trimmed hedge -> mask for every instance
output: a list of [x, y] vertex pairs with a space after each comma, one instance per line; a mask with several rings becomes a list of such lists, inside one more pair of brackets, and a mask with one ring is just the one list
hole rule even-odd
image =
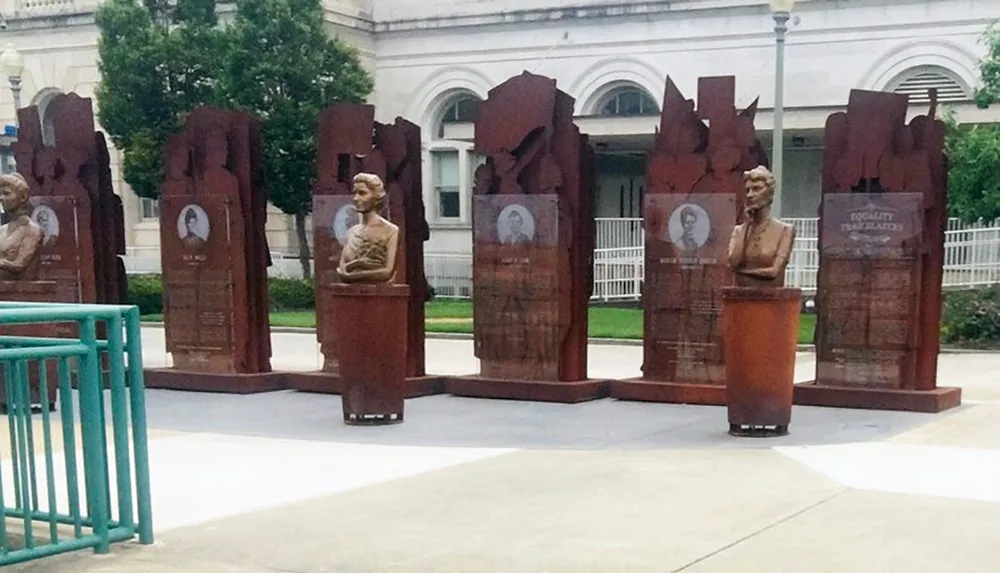
[[138, 306], [142, 315], [157, 314], [163, 314], [162, 284], [160, 275], [128, 275], [126, 303]]
[[271, 310], [286, 311], [311, 310], [315, 308], [315, 289], [313, 279], [268, 278], [268, 287]]
[[1000, 285], [993, 285], [975, 289], [947, 291], [944, 297], [941, 330], [942, 343], [969, 346], [990, 346], [1000, 344]]
[[[271, 310], [280, 311], [291, 311], [312, 310], [314, 306], [314, 285], [313, 280], [281, 278], [270, 278], [268, 282], [269, 296]], [[128, 280], [128, 303], [137, 305], [142, 315], [163, 314], [163, 306], [162, 295], [163, 291], [161, 275], [129, 275]]]

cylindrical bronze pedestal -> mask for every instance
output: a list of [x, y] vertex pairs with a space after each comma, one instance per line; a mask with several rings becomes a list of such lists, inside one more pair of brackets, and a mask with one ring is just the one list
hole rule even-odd
[[340, 374], [343, 386], [342, 399], [344, 422], [351, 425], [383, 425], [403, 422], [405, 394], [407, 325], [409, 289], [408, 285], [374, 284], [339, 284], [330, 286], [329, 308], [333, 314], [338, 344], [337, 349]]
[[801, 291], [795, 288], [734, 287], [723, 289], [723, 325], [729, 430], [730, 435], [745, 437], [768, 437], [786, 435], [790, 421], [794, 390], [794, 373]]

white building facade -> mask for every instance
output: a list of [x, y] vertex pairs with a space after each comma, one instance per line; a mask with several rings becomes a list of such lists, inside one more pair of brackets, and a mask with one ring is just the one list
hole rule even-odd
[[[737, 79], [737, 106], [747, 106], [759, 95], [758, 137], [770, 148], [773, 121], [775, 45], [773, 23], [766, 0], [589, 1], [585, 0], [480, 0], [457, 3], [438, 1], [377, 0], [375, 6], [377, 113], [384, 120], [400, 114], [422, 125], [425, 144], [425, 199], [433, 231], [429, 253], [468, 253], [471, 218], [471, 175], [478, 160], [471, 152], [473, 101], [484, 98], [491, 87], [525, 70], [553, 77], [560, 88], [576, 98], [576, 120], [598, 152], [597, 217], [639, 217], [647, 153], [652, 144], [665, 77], [669, 75], [687, 97], [695, 98], [698, 77], [734, 74]], [[912, 94], [913, 114], [927, 112], [927, 87], [939, 87], [940, 97], [962, 122], [995, 122], [1000, 116], [996, 110], [977, 110], [971, 101], [978, 78], [978, 63], [986, 48], [979, 42], [988, 25], [1000, 17], [1000, 2], [987, 0], [800, 0], [796, 5], [787, 40], [784, 125], [785, 165], [782, 217], [815, 217], [819, 201], [823, 130], [828, 114], [844, 109], [851, 88], [900, 91]]]
[[[432, 230], [428, 253], [463, 255], [471, 251], [472, 174], [480, 158], [472, 152], [474, 106], [492, 87], [525, 70], [555, 78], [559, 88], [576, 98], [577, 123], [598, 151], [597, 216], [608, 218], [639, 217], [648, 152], [651, 148], [666, 76], [670, 76], [688, 98], [695, 98], [698, 77], [734, 74], [737, 79], [737, 106], [746, 106], [759, 96], [758, 136], [770, 148], [773, 119], [775, 49], [773, 23], [766, 0], [325, 0], [329, 31], [356, 46], [375, 79], [374, 102], [380, 122], [402, 116], [422, 126], [424, 154], [424, 194]], [[989, 24], [1000, 18], [999, 0], [798, 0], [787, 38], [784, 124], [785, 168], [780, 212], [783, 217], [814, 217], [818, 208], [824, 122], [829, 114], [844, 109], [852, 88], [897, 91], [912, 94], [912, 114], [927, 112], [927, 87], [939, 87], [940, 98], [961, 122], [987, 123], [1000, 120], [997, 109], [977, 110], [971, 101], [978, 79], [978, 61], [986, 51], [980, 40]], [[93, 5], [74, 0], [0, 0], [0, 9], [9, 21], [6, 40], [15, 43], [26, 59], [22, 101], [44, 108], [48, 98], [60, 91], [92, 96], [98, 77]], [[126, 209], [129, 246], [156, 252], [158, 241], [155, 203], [139, 200], [118, 180]], [[276, 212], [269, 219], [269, 241], [274, 251], [295, 252], [294, 233], [289, 219]], [[14, 121], [11, 93], [0, 89], [0, 116], [7, 125]]]

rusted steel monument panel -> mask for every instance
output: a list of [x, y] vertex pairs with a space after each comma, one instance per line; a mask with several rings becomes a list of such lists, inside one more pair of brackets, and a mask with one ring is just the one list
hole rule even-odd
[[37, 106], [18, 109], [19, 137], [13, 148], [19, 172], [28, 182], [32, 197], [32, 216], [42, 228], [44, 235], [40, 264], [40, 279], [56, 282], [55, 301], [117, 304], [125, 301], [126, 283], [121, 255], [125, 255], [123, 210], [120, 197], [114, 193], [111, 177], [110, 159], [104, 134], [95, 130], [92, 100], [71, 93], [57, 95], [49, 104], [53, 119], [52, 130], [54, 141], [44, 142]]
[[818, 286], [817, 371], [816, 382], [796, 388], [797, 404], [927, 411], [940, 411], [960, 404], [960, 388], [936, 388], [947, 199], [947, 170], [943, 148], [945, 124], [935, 117], [935, 102], [930, 113], [906, 122], [907, 95], [853, 90], [846, 113], [831, 114], [826, 127]]
[[183, 131], [169, 138], [165, 151], [166, 177], [162, 188], [160, 221], [166, 342], [173, 359], [173, 368], [147, 370], [146, 379], [150, 387], [243, 393], [280, 389], [283, 383], [281, 375], [271, 372], [271, 350], [268, 314], [267, 269], [270, 263], [265, 232], [267, 203], [261, 179], [260, 122], [249, 114], [201, 107], [188, 114]]
[[643, 378], [612, 383], [612, 396], [620, 399], [725, 405], [725, 367], [722, 345], [722, 289], [732, 284], [733, 278], [727, 259], [729, 239], [743, 209], [744, 185], [742, 172], [767, 163], [767, 158], [755, 134], [754, 123], [757, 101], [741, 112], [735, 106], [735, 80], [734, 76], [699, 78], [697, 111], [694, 101], [685, 99], [671, 79], [667, 78], [660, 126], [650, 158], [644, 203], [645, 247], [646, 254], [643, 299], [645, 321]]
[[587, 378], [587, 310], [592, 284], [595, 231], [593, 212], [593, 156], [585, 137], [573, 123], [574, 99], [557, 88], [554, 80], [525, 72], [491, 90], [486, 101], [479, 103], [475, 125], [475, 150], [488, 158], [474, 173], [473, 269], [475, 352], [481, 363], [481, 374], [448, 380], [448, 391], [459, 395], [568, 402], [588, 400], [604, 395], [607, 384]]

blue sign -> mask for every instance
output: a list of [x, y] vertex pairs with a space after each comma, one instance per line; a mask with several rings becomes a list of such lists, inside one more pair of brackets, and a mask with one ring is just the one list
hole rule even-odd
[[4, 135], [13, 137], [17, 136], [17, 127], [14, 125], [4, 125]]

